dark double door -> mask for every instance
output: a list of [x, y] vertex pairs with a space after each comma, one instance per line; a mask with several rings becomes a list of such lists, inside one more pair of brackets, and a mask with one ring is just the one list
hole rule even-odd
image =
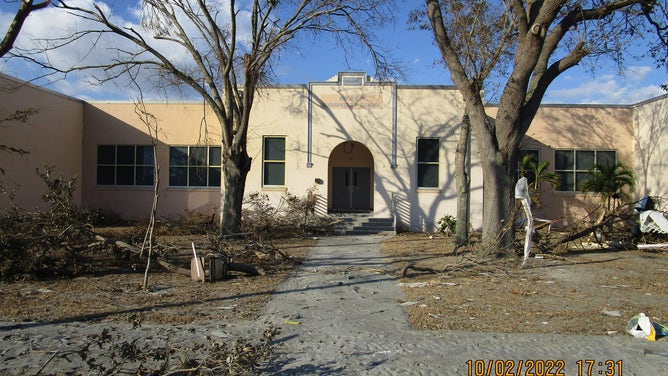
[[342, 211], [349, 210], [354, 211], [371, 209], [371, 169], [367, 167], [333, 167], [332, 192], [332, 209]]

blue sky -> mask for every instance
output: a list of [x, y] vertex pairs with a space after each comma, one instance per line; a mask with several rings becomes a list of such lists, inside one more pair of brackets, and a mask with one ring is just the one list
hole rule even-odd
[[[593, 74], [585, 67], [576, 67], [562, 74], [549, 88], [543, 103], [575, 103], [630, 104], [664, 94], [658, 85], [668, 82], [668, 75], [665, 68], [657, 69], [652, 61], [634, 61], [627, 64], [621, 75], [611, 63], [609, 69], [603, 65]], [[416, 5], [415, 1], [399, 0], [402, 11], [398, 16], [397, 24], [383, 30], [381, 43], [393, 53], [404, 65], [406, 78], [399, 82], [403, 84], [452, 84], [447, 71], [441, 64], [437, 49], [429, 32], [409, 30], [405, 22], [407, 11]], [[294, 84], [326, 80], [340, 71], [352, 70], [373, 73], [373, 67], [369, 64], [368, 57], [358, 53], [346, 56], [336, 45], [320, 39], [316, 44], [311, 40], [305, 40], [300, 51], [289, 55], [284, 54], [274, 70], [279, 83]], [[108, 85], [104, 87], [94, 87], [86, 83], [84, 79], [71, 77], [67, 80], [59, 80], [50, 85], [51, 89], [76, 97], [86, 99], [129, 99], [127, 89]], [[34, 37], [66, 30], [66, 21], [51, 10], [42, 10], [31, 15], [24, 26], [24, 32], [17, 43], [28, 46]], [[0, 71], [27, 80], [33, 79], [37, 74], [31, 65], [16, 61], [0, 66]], [[0, 30], [5, 31], [16, 9], [16, 4], [0, 1]], [[132, 0], [114, 0], [112, 6], [125, 12], [116, 13], [125, 19], [132, 20], [125, 11], [137, 2]], [[73, 56], [82, 51], [63, 51], [63, 56]], [[91, 0], [69, 0], [73, 2], [87, 2]]]

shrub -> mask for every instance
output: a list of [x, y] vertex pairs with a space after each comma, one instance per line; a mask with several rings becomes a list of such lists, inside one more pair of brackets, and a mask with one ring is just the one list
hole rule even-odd
[[456, 232], [456, 228], [457, 222], [456, 218], [452, 215], [446, 214], [442, 218], [438, 220], [438, 226], [439, 232], [447, 236], [451, 236], [452, 234]]
[[38, 172], [48, 189], [41, 199], [51, 207], [48, 211], [27, 212], [15, 205], [0, 216], [0, 280], [14, 280], [27, 275], [56, 275], [72, 273], [76, 269], [81, 253], [88, 251], [92, 236], [89, 228], [95, 219], [95, 214], [87, 210], [75, 206], [71, 201], [76, 185], [76, 179], [67, 179], [52, 176], [53, 167], [45, 166], [44, 172]]
[[247, 238], [255, 240], [301, 236], [307, 231], [319, 226], [321, 222], [315, 214], [317, 198], [314, 187], [306, 191], [306, 195], [301, 197], [287, 192], [283, 195], [277, 207], [272, 205], [267, 194], [254, 192], [249, 195], [244, 207], [242, 223], [243, 230]]

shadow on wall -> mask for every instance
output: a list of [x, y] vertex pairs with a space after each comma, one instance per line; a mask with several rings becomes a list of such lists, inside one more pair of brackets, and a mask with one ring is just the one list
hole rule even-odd
[[[549, 171], [555, 171], [555, 150], [563, 149], [570, 150], [616, 150], [617, 160], [629, 166], [633, 166], [633, 145], [627, 141], [633, 137], [632, 120], [633, 108], [624, 106], [616, 107], [610, 107], [591, 105], [575, 106], [545, 105], [539, 111], [522, 143], [522, 147], [540, 149], [540, 160], [550, 162]], [[544, 207], [538, 211], [536, 215], [549, 219], [564, 218], [560, 225], [568, 226], [572, 225], [571, 221], [579, 221], [586, 217], [588, 212], [592, 210], [598, 200], [592, 195], [585, 198], [580, 192], [561, 192], [544, 183], [542, 187]]]
[[321, 195], [322, 194], [316, 194], [317, 199], [315, 209], [315, 215], [317, 216], [324, 217], [328, 216], [327, 202], [327, 198], [326, 197]]
[[668, 118], [668, 94], [653, 100], [644, 102], [636, 107], [634, 114], [634, 125], [635, 167], [637, 178], [637, 189], [638, 197], [649, 196], [649, 195], [668, 199], [668, 130], [666, 126]]
[[[410, 202], [406, 194], [402, 193], [394, 193], [396, 222], [397, 224], [397, 231], [415, 231], [416, 227], [422, 229], [422, 227], [416, 225], [420, 222], [420, 218], [423, 217], [419, 212], [412, 211]], [[418, 218], [412, 218], [413, 215]]]

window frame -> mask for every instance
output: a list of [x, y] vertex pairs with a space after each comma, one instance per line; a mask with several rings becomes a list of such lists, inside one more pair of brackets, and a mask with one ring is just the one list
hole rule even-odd
[[[96, 165], [96, 186], [101, 187], [152, 187], [155, 183], [155, 155], [156, 151], [154, 145], [136, 144], [97, 144]], [[112, 160], [101, 160], [103, 148], [113, 148], [113, 156], [108, 155]], [[139, 154], [140, 150], [145, 150], [141, 152], [146, 154], [146, 150], [150, 150], [150, 163], [143, 163], [147, 160], [139, 160]], [[129, 159], [129, 154], [123, 153], [123, 155], [119, 154], [119, 149], [124, 150], [132, 150], [132, 155]], [[109, 174], [113, 174], [110, 180]], [[106, 170], [106, 173], [101, 173]]]
[[[206, 189], [216, 188], [220, 188], [222, 181], [222, 147], [214, 145], [169, 145], [169, 168], [168, 187], [173, 188]], [[181, 156], [175, 153], [181, 149]], [[216, 159], [218, 163], [212, 163], [212, 159]], [[201, 173], [193, 175], [196, 171]], [[180, 162], [178, 165], [173, 162]], [[195, 153], [201, 153], [199, 156]]]
[[[516, 166], [515, 177], [515, 181], [519, 180], [521, 173], [521, 164], [522, 158], [526, 155], [531, 154], [536, 156], [535, 162], [540, 164], [541, 160], [540, 158], [541, 156], [541, 150], [538, 148], [523, 148], [518, 150], [518, 154]], [[530, 183], [535, 180], [535, 176], [528, 176], [529, 174], [525, 172], [525, 176]]]
[[339, 74], [339, 86], [357, 87], [364, 86], [366, 82], [366, 73], [358, 72], [343, 72]]
[[[287, 179], [286, 163], [287, 159], [287, 137], [283, 135], [264, 135], [262, 142], [262, 166], [261, 187], [285, 187]], [[266, 144], [268, 140], [282, 140], [283, 142], [282, 159], [268, 159], [268, 152], [267, 147], [270, 145]], [[277, 166], [282, 164], [282, 182], [279, 184], [271, 184], [275, 181], [268, 181], [274, 179], [269, 176], [273, 169], [269, 168], [269, 166]]]
[[[438, 189], [440, 184], [440, 158], [441, 140], [437, 137], [418, 137], [416, 140], [416, 187], [419, 189]], [[421, 160], [421, 156], [425, 156], [421, 152], [420, 141], [434, 141], [436, 144], [435, 159], [431, 160]], [[435, 179], [430, 179], [422, 172], [428, 173], [433, 170], [434, 166], [436, 173]], [[430, 180], [434, 180], [434, 185], [425, 185], [425, 179]], [[422, 167], [433, 167], [428, 169], [428, 171], [424, 171]], [[430, 150], [426, 153], [432, 154], [434, 150]]]
[[[556, 149], [554, 152], [554, 172], [560, 175], [561, 179], [561, 185], [555, 189], [555, 191], [565, 193], [567, 192], [578, 193], [582, 192], [579, 185], [589, 177], [591, 169], [598, 165], [599, 153], [613, 153], [614, 157], [613, 163], [617, 163], [617, 150], [611, 149]], [[593, 156], [592, 166], [587, 168], [578, 168], [578, 153], [593, 153], [594, 157]], [[562, 168], [558, 153], [562, 152], [572, 152], [572, 168], [568, 169]], [[570, 174], [570, 179], [564, 178]], [[565, 187], [565, 185], [570, 185], [570, 187]], [[568, 182], [572, 180], [572, 184]], [[578, 175], [582, 176], [579, 179]]]

